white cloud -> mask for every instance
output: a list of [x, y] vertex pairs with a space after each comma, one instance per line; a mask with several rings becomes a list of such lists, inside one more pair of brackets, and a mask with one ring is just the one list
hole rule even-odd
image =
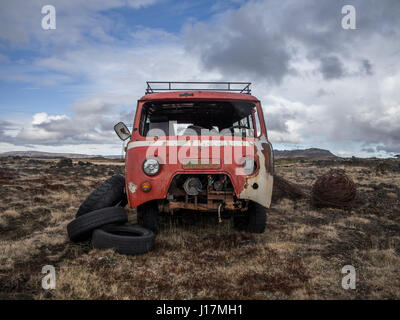
[[[22, 145], [30, 144], [43, 145], [96, 143], [112, 143], [116, 141], [112, 126], [117, 122], [123, 120], [131, 124], [138, 99], [144, 94], [145, 80], [163, 80], [200, 79], [204, 73], [200, 69], [199, 63], [178, 46], [163, 46], [147, 48], [127, 49], [115, 50], [115, 48], [103, 46], [101, 53], [95, 54], [95, 49], [69, 52], [65, 55], [57, 58], [52, 57], [38, 61], [36, 65], [61, 74], [67, 73], [69, 74], [82, 73], [87, 80], [87, 90], [91, 95], [81, 99], [68, 107], [73, 114], [69, 117], [62, 115], [48, 115], [44, 113], [38, 113], [34, 115], [32, 121], [20, 131], [15, 142]], [[220, 75], [211, 73], [207, 77], [216, 78]]]
[[45, 123], [49, 123], [54, 120], [60, 120], [67, 119], [69, 118], [65, 115], [49, 116], [47, 113], [43, 112], [42, 113], [38, 113], [33, 115], [32, 125], [39, 125]]
[[52, 0], [51, 4], [56, 8], [57, 29], [44, 31], [41, 27], [41, 22], [44, 15], [41, 14], [41, 8], [49, 3], [45, 0], [25, 1], [27, 0], [2, 0], [0, 14], [0, 40], [5, 40], [14, 46], [20, 46], [25, 45], [32, 41], [39, 43], [46, 48], [51, 44], [59, 46], [74, 45], [80, 46], [89, 39], [85, 38], [89, 35], [98, 41], [112, 41], [113, 39], [108, 33], [113, 27], [113, 22], [101, 14], [101, 11], [128, 6], [136, 9], [154, 4], [157, 0], [109, 0], [105, 1], [91, 0], [79, 1], [81, 0]]
[[[375, 148], [400, 153], [400, 80], [398, 62], [399, 42], [392, 41], [396, 34], [396, 20], [390, 19], [380, 22], [379, 18], [398, 12], [399, 4], [388, 0], [389, 12], [384, 8], [371, 18], [364, 13], [372, 10], [371, 1], [364, 2], [364, 12], [359, 21], [365, 27], [354, 32], [340, 30], [340, 17], [334, 15], [338, 3], [311, 1], [312, 7], [278, 1], [253, 1], [243, 5], [241, 9], [218, 13], [208, 22], [195, 23], [184, 28], [183, 35], [174, 35], [164, 30], [140, 26], [130, 33], [132, 42], [121, 43], [109, 34], [113, 24], [99, 12], [125, 5], [137, 8], [144, 5], [150, 5], [154, 1], [131, 1], [115, 0], [101, 2], [92, 0], [84, 2], [72, 1], [54, 1], [60, 15], [60, 23], [68, 23], [68, 29], [57, 24], [60, 33], [44, 35], [39, 26], [24, 24], [23, 30], [16, 26], [13, 38], [10, 28], [3, 25], [10, 19], [36, 21], [29, 9], [36, 11], [30, 1], [20, 17], [16, 17], [12, 2], [3, 12], [10, 12], [10, 16], [0, 23], [0, 38], [6, 39], [14, 45], [34, 39], [43, 44], [60, 46], [63, 50], [52, 50], [17, 69], [6, 69], [2, 77], [10, 80], [33, 83], [39, 86], [61, 84], [66, 87], [76, 80], [80, 83], [81, 96], [69, 108], [70, 116], [38, 113], [18, 135], [21, 144], [53, 145], [61, 143], [67, 145], [114, 143], [112, 125], [120, 120], [132, 121], [137, 99], [144, 94], [145, 80], [199, 80], [249, 80], [254, 82], [253, 92], [262, 102], [271, 140], [276, 143], [327, 146], [334, 152], [368, 154], [353, 148]], [[385, 30], [390, 31], [388, 36], [382, 35]]]
[[180, 41], [179, 37], [162, 29], [158, 28], [150, 28], [143, 26], [138, 26], [136, 31], [132, 32], [131, 34], [132, 38], [138, 41], [143, 44], [156, 43], [171, 43], [178, 42]]

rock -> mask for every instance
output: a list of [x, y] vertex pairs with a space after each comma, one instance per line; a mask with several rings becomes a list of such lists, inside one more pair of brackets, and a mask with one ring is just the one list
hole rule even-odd
[[72, 159], [67, 158], [63, 158], [65, 159], [61, 159], [57, 164], [58, 169], [59, 168], [68, 167], [72, 167], [73, 165]]

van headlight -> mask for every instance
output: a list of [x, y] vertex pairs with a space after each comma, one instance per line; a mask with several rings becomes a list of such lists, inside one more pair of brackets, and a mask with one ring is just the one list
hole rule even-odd
[[160, 166], [159, 162], [155, 159], [146, 159], [143, 163], [143, 170], [145, 174], [149, 176], [153, 176], [157, 174], [160, 170]]

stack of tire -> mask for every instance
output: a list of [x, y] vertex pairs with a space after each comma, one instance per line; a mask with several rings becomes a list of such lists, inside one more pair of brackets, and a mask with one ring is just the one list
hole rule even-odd
[[153, 249], [155, 236], [152, 231], [139, 225], [131, 225], [125, 224], [128, 220], [126, 212], [124, 208], [127, 203], [127, 198], [125, 192], [125, 178], [118, 174], [108, 179], [91, 192], [87, 198], [83, 201], [76, 214], [76, 218], [67, 225], [67, 230], [70, 240], [74, 242], [79, 242], [91, 239], [92, 247], [102, 249], [113, 249], [119, 253], [124, 254], [143, 254]]

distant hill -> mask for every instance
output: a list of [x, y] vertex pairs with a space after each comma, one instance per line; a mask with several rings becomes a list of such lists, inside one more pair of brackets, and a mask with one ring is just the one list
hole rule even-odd
[[316, 148], [310, 148], [308, 149], [286, 150], [274, 150], [274, 156], [277, 158], [296, 158], [300, 157], [309, 158], [332, 158], [337, 157], [328, 150]]
[[49, 152], [31, 151], [12, 151], [10, 152], [0, 153], [0, 157], [17, 156], [23, 157], [38, 158], [93, 158], [103, 158], [114, 159], [121, 158], [121, 155], [111, 155], [107, 156], [95, 155], [80, 154], [74, 153], [53, 153]]
[[[15, 156], [27, 157], [38, 158], [98, 158], [117, 159], [121, 158], [121, 155], [109, 155], [105, 156], [99, 155], [93, 155], [70, 153], [57, 153], [34, 151], [12, 151], [10, 152], [0, 153], [0, 157]], [[300, 157], [311, 158], [330, 158], [337, 157], [328, 150], [313, 148], [309, 149], [287, 150], [274, 150], [274, 154], [276, 158], [296, 158]]]

